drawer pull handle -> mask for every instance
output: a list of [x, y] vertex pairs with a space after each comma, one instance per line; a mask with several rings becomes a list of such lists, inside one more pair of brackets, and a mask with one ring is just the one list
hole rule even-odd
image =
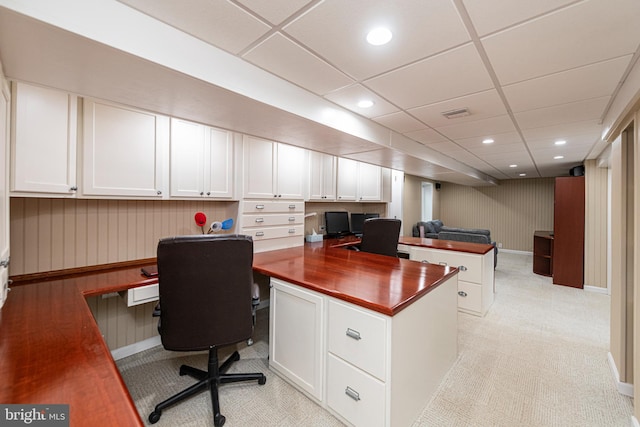
[[439, 265], [446, 266], [448, 265], [447, 262], [439, 262]]
[[463, 265], [462, 265], [457, 268], [461, 271], [467, 271], [467, 267]]
[[295, 217], [289, 217], [288, 220], [289, 222], [293, 222], [295, 221]]
[[260, 223], [264, 222], [264, 219], [262, 218], [256, 218], [255, 221], [256, 223]]
[[256, 236], [259, 237], [264, 236], [264, 232], [260, 231], [258, 232], [256, 232]]
[[297, 231], [294, 229], [289, 229], [288, 232], [289, 234], [293, 234]]
[[361, 400], [358, 392], [347, 386], [345, 390], [345, 394], [354, 400], [357, 401]]
[[289, 207], [289, 209], [295, 209], [296, 207], [296, 205], [295, 204], [291, 204], [287, 207]]
[[421, 260], [422, 263], [429, 264], [429, 261], [425, 259]]
[[346, 333], [347, 336], [352, 338], [356, 340], [360, 340], [361, 338], [361, 336], [359, 332], [350, 328], [347, 328]]
[[463, 291], [458, 291], [458, 295], [462, 297], [466, 297], [467, 295], [467, 293]]
[[255, 208], [261, 210], [262, 208], [263, 210], [265, 206], [261, 204], [260, 205], [256, 205]]

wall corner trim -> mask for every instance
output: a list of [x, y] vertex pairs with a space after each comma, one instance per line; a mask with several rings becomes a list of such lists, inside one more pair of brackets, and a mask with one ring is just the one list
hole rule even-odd
[[[633, 398], [634, 396], [634, 388], [633, 384], [625, 383], [620, 381], [619, 373], [615, 364], [612, 354], [608, 351], [607, 356], [612, 373], [615, 384], [618, 392], [626, 396]], [[636, 419], [634, 426], [640, 427]]]

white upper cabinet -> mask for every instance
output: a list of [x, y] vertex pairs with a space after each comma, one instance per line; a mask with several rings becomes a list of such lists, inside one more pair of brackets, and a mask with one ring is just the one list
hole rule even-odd
[[338, 158], [337, 187], [337, 197], [338, 201], [377, 202], [390, 202], [391, 178], [390, 169], [370, 164], [343, 158]]
[[309, 154], [309, 195], [308, 199], [312, 201], [335, 201], [336, 197], [336, 168], [337, 162], [335, 156], [323, 153], [312, 151]]
[[169, 118], [140, 110], [96, 100], [86, 100], [84, 106], [84, 132], [82, 156], [82, 194], [89, 196], [104, 196], [142, 198], [162, 198], [165, 185], [163, 173], [169, 137]]
[[11, 140], [11, 190], [14, 194], [31, 195], [74, 196], [77, 189], [76, 178], [77, 107], [77, 97], [64, 92], [13, 82], [13, 106]]
[[382, 168], [379, 166], [360, 162], [358, 165], [358, 201], [382, 201]]
[[178, 119], [171, 119], [170, 166], [170, 197], [209, 198], [229, 199], [233, 197], [233, 136], [230, 132]]
[[295, 199], [300, 200], [304, 199], [304, 179], [306, 160], [306, 150], [301, 148], [252, 137], [244, 136], [244, 164], [244, 198], [275, 199]]
[[358, 175], [358, 162], [356, 161], [344, 158], [338, 158], [337, 183], [337, 197], [338, 201], [357, 201]]

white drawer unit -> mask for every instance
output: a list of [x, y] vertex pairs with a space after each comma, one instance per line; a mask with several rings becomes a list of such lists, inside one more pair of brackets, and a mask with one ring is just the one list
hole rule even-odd
[[254, 252], [260, 252], [304, 245], [304, 202], [289, 201], [245, 200], [241, 202], [241, 211], [239, 229], [241, 234], [249, 235], [254, 239]]
[[409, 256], [411, 260], [455, 267], [459, 269], [458, 278], [458, 307], [460, 311], [480, 316], [484, 316], [494, 300], [494, 255], [492, 251], [482, 254], [415, 246], [409, 246]]
[[271, 277], [271, 309], [269, 346], [270, 354], [269, 365], [273, 371], [313, 399], [349, 426], [410, 426], [417, 418], [457, 357], [457, 314], [456, 309], [457, 276], [453, 276], [393, 316], [388, 316], [348, 302]]

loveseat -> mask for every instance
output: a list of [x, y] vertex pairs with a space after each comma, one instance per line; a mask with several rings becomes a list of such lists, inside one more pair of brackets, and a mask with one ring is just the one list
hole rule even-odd
[[415, 237], [420, 237], [420, 227], [422, 226], [424, 230], [424, 237], [427, 238], [486, 244], [491, 244], [494, 248], [494, 269], [497, 265], [497, 259], [498, 249], [495, 241], [491, 241], [490, 230], [486, 229], [478, 229], [458, 228], [445, 226], [441, 220], [431, 220], [433, 221], [419, 222], [413, 226], [412, 235]]

